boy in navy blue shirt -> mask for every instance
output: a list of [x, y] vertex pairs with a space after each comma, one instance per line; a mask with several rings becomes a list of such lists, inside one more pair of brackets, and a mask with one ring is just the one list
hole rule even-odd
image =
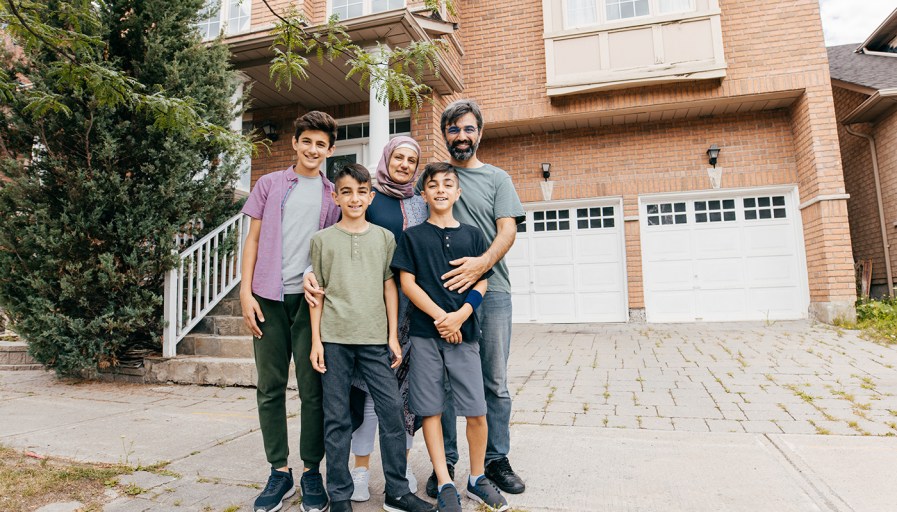
[[453, 218], [452, 208], [461, 193], [456, 172], [449, 163], [434, 163], [426, 166], [422, 178], [422, 195], [430, 208], [430, 218], [425, 222], [406, 230], [392, 261], [393, 268], [399, 271], [402, 289], [416, 307], [411, 317], [410, 336], [415, 358], [410, 363], [409, 386], [409, 404], [412, 412], [423, 417], [423, 433], [439, 487], [436, 507], [441, 511], [461, 512], [460, 498], [448, 471], [443, 443], [441, 420], [445, 397], [445, 386], [443, 379], [447, 375], [453, 395], [456, 413], [467, 417], [467, 434], [470, 452], [471, 471], [466, 488], [469, 497], [486, 505], [488, 510], [503, 511], [508, 509], [508, 503], [493, 483], [484, 476], [484, 463], [487, 437], [486, 406], [479, 348], [480, 331], [475, 311], [487, 289], [487, 278], [492, 275], [492, 269], [465, 295], [445, 289], [441, 277], [453, 268], [449, 262], [463, 257], [479, 255], [486, 251], [489, 245], [482, 231], [476, 227], [460, 223]]

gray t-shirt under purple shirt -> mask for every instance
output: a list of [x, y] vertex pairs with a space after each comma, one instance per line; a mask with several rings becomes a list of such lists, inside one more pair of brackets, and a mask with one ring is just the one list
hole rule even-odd
[[282, 270], [284, 294], [296, 294], [303, 292], [302, 279], [303, 273], [310, 264], [309, 242], [313, 234], [318, 232], [322, 198], [323, 182], [319, 176], [307, 177], [297, 174], [299, 181], [288, 193], [283, 206], [282, 219], [283, 248], [282, 255]]

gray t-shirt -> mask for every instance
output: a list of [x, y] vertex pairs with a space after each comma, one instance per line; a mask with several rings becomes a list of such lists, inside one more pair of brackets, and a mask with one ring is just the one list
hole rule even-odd
[[303, 273], [310, 263], [309, 248], [309, 241], [314, 233], [319, 230], [323, 186], [323, 182], [320, 176], [306, 177], [297, 174], [298, 181], [287, 195], [282, 212], [282, 233], [283, 237], [282, 264], [282, 270], [284, 294], [295, 294], [303, 292], [302, 279]]
[[[503, 218], [515, 218], [518, 223], [524, 220], [525, 212], [509, 175], [503, 169], [487, 164], [477, 168], [465, 168], [455, 167], [462, 192], [459, 200], [453, 207], [454, 218], [460, 222], [478, 227], [483, 231], [489, 243], [493, 242], [497, 234], [496, 220]], [[489, 280], [488, 291], [510, 292], [509, 270], [503, 257], [493, 268], [494, 274]], [[417, 185], [418, 190], [422, 189], [423, 184], [419, 181]]]
[[393, 275], [390, 265], [396, 246], [393, 234], [388, 230], [373, 224], [363, 233], [352, 233], [344, 230], [337, 224], [315, 234], [311, 241], [311, 257], [313, 269], [319, 283], [325, 290], [321, 323], [321, 342], [344, 344], [355, 344], [370, 345], [387, 343], [388, 327], [384, 297], [384, 282], [391, 279]]

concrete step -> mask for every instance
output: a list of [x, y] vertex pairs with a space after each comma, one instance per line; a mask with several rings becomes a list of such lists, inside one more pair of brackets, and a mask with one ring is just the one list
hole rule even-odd
[[[190, 384], [224, 386], [242, 386], [255, 387], [257, 379], [256, 367], [253, 358], [226, 358], [202, 356], [180, 356], [172, 359], [156, 358], [145, 358], [145, 380], [149, 383], [169, 383]], [[288, 384], [289, 389], [296, 389], [296, 381], [294, 368], [291, 363]]]
[[0, 341], [0, 370], [37, 370], [44, 367], [33, 359], [27, 352], [27, 343], [19, 341]]
[[224, 298], [210, 311], [210, 315], [219, 316], [229, 316], [242, 317], [242, 312], [239, 297], [231, 297], [231, 292]]
[[191, 332], [192, 333], [212, 334], [226, 336], [235, 336], [240, 335], [251, 336], [251, 333], [246, 326], [241, 316], [208, 315], [201, 320]]
[[179, 356], [184, 355], [207, 356], [225, 358], [254, 358], [252, 337], [247, 335], [238, 335], [234, 336], [198, 333], [185, 336], [176, 348]]

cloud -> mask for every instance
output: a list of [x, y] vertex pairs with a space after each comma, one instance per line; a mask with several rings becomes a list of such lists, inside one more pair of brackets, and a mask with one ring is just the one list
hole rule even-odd
[[896, 0], [820, 0], [821, 15], [825, 38], [825, 45], [832, 46], [853, 43], [862, 43], [884, 20], [897, 6]]

